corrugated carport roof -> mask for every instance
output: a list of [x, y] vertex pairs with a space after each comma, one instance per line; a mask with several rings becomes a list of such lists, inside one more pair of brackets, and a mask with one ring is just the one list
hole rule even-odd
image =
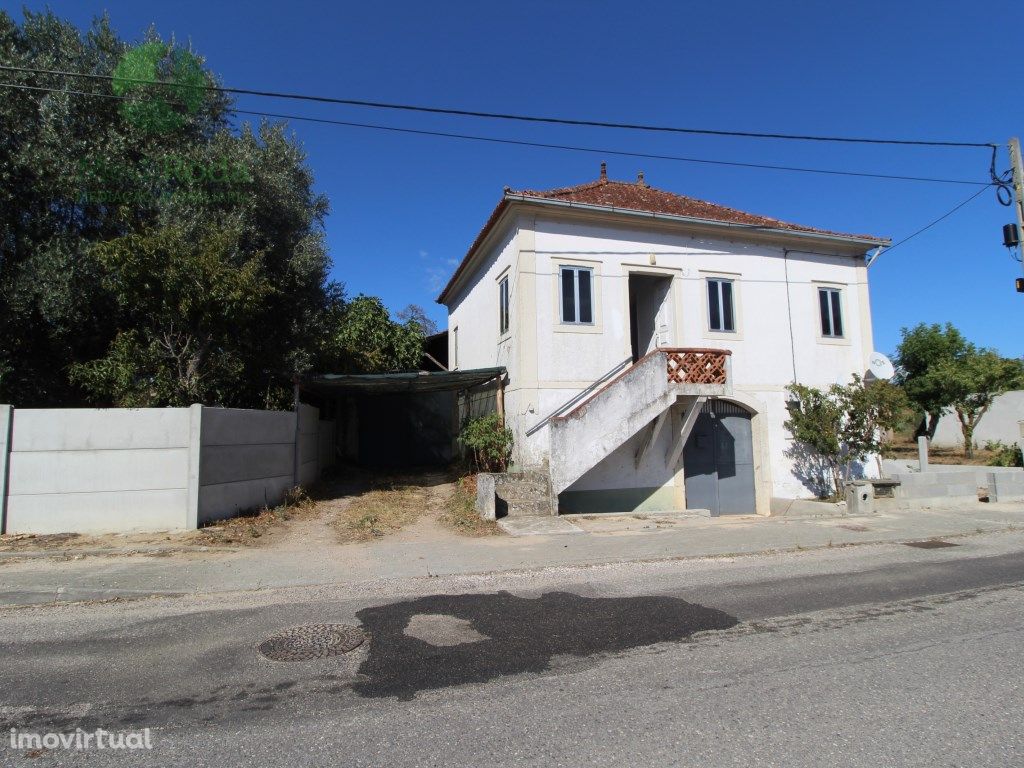
[[301, 389], [322, 394], [334, 394], [346, 392], [380, 393], [401, 392], [429, 392], [461, 390], [486, 383], [505, 373], [505, 367], [497, 367], [443, 372], [421, 372], [356, 375], [334, 374], [320, 374], [304, 377], [300, 383]]

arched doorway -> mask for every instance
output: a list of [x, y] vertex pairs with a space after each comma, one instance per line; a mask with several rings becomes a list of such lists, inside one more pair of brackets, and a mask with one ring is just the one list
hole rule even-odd
[[686, 500], [688, 509], [709, 509], [712, 516], [735, 514], [754, 514], [756, 510], [755, 471], [752, 420], [752, 413], [736, 403], [718, 399], [710, 399], [703, 406], [684, 448], [684, 468]]

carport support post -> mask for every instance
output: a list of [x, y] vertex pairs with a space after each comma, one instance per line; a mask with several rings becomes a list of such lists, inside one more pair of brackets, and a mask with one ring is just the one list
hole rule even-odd
[[503, 379], [503, 375], [499, 374], [497, 378], [496, 403], [496, 408], [499, 419], [500, 426], [503, 428], [505, 424], [504, 384]]

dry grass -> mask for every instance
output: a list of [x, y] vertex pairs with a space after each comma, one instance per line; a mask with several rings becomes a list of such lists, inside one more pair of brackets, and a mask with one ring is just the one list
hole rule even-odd
[[307, 518], [319, 513], [316, 502], [301, 488], [295, 488], [288, 492], [283, 502], [277, 507], [252, 510], [231, 518], [213, 521], [208, 525], [199, 529], [194, 536], [192, 543], [214, 546], [239, 545], [252, 545], [261, 543], [267, 535], [273, 532], [289, 520]]
[[[929, 463], [941, 465], [967, 465], [984, 466], [995, 454], [983, 448], [974, 448], [974, 458], [968, 458], [964, 456], [963, 448], [929, 447]], [[886, 446], [884, 453], [885, 458], [916, 460], [918, 456], [917, 442], [912, 436], [898, 435]]]
[[424, 511], [427, 504], [427, 492], [422, 488], [410, 485], [389, 484], [383, 487], [365, 491], [339, 512], [334, 523], [339, 539], [344, 542], [358, 542], [376, 539], [397, 531], [414, 522]]
[[0, 536], [0, 552], [116, 550], [129, 554], [156, 549], [170, 551], [180, 548], [183, 552], [197, 547], [221, 547], [261, 545], [274, 533], [283, 528], [285, 522], [295, 519], [307, 519], [320, 513], [316, 504], [300, 487], [289, 492], [282, 504], [273, 508], [262, 508], [243, 512], [232, 518], [214, 521], [195, 531], [171, 532], [133, 532], [89, 535], [72, 533], [46, 534], [14, 534]]
[[495, 535], [502, 532], [495, 521], [485, 520], [480, 517], [475, 508], [476, 496], [476, 479], [474, 475], [470, 475], [457, 480], [447, 501], [446, 508], [442, 513], [440, 519], [443, 524], [461, 534], [471, 536], [482, 536]]

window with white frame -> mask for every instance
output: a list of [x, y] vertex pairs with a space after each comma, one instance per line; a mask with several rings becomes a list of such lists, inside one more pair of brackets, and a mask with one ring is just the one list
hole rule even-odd
[[593, 269], [585, 267], [561, 266], [560, 271], [561, 322], [568, 324], [594, 324], [593, 297]]
[[721, 278], [707, 278], [708, 309], [708, 326], [710, 331], [717, 332], [732, 332], [736, 331], [735, 322], [734, 289], [732, 280]]
[[818, 289], [821, 335], [827, 338], [842, 338], [844, 334], [841, 300], [841, 289], [823, 287]]
[[507, 276], [499, 280], [499, 333], [504, 334], [508, 332], [509, 328], [509, 280]]

